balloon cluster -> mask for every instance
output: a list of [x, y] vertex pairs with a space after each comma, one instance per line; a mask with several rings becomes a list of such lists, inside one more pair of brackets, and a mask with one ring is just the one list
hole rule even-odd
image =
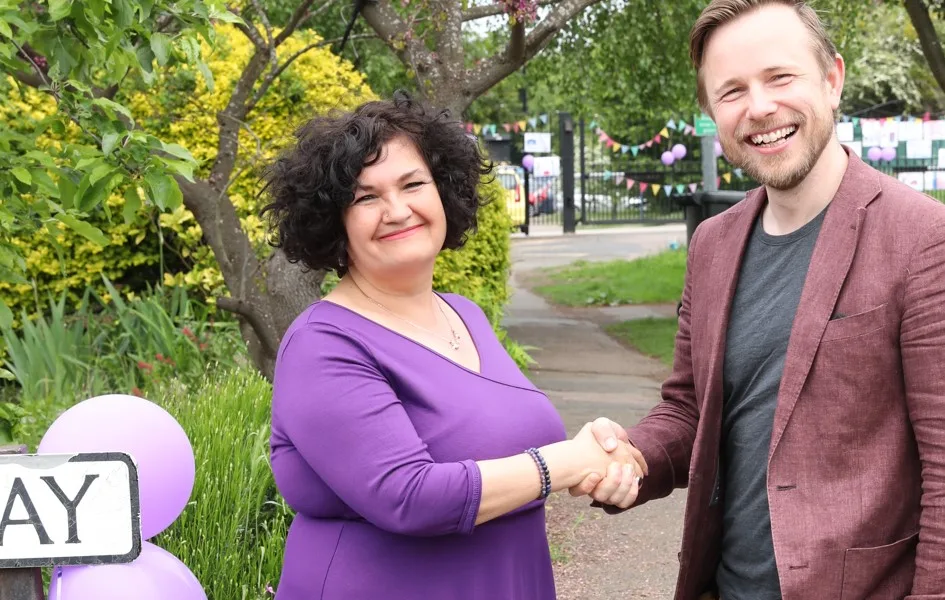
[[868, 159], [874, 162], [877, 162], [881, 160], [889, 162], [895, 159], [897, 154], [896, 149], [891, 147], [882, 148], [874, 146], [868, 149], [867, 154]]
[[676, 143], [671, 150], [664, 151], [661, 156], [661, 161], [664, 165], [669, 166], [673, 164], [676, 160], [680, 160], [686, 156], [687, 150], [685, 145]]
[[534, 162], [535, 158], [532, 154], [527, 154], [522, 157], [522, 166], [526, 171], [531, 172], [534, 166]]
[[[122, 452], [130, 455], [137, 467], [140, 505], [140, 528], [142, 540], [151, 539], [166, 529], [178, 518], [189, 501], [195, 478], [195, 461], [192, 447], [183, 429], [172, 416], [156, 404], [135, 396], [123, 395], [103, 395], [86, 400], [65, 411], [47, 430], [38, 448], [39, 454], [63, 454], [105, 452]], [[132, 597], [136, 600], [206, 600], [206, 595], [199, 581], [179, 559], [156, 545], [143, 540], [140, 555], [131, 563], [100, 565], [58, 567], [54, 569], [48, 596], [50, 600], [125, 600]]]

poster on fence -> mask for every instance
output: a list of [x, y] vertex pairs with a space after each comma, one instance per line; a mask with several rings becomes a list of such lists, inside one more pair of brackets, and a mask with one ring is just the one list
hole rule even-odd
[[551, 153], [551, 133], [545, 132], [528, 132], [524, 134], [524, 151], [527, 153], [537, 152], [538, 153]]
[[933, 155], [932, 140], [925, 140], [919, 139], [917, 140], [909, 140], [906, 144], [906, 157], [909, 159], [931, 159]]
[[923, 191], [925, 183], [925, 173], [920, 171], [918, 172], [901, 172], [897, 174], [898, 180], [918, 191]]
[[841, 122], [836, 124], [837, 135], [840, 142], [845, 143], [854, 141], [854, 124], [851, 122]]

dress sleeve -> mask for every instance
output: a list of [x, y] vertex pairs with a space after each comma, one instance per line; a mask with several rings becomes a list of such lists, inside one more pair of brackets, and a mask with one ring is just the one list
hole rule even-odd
[[[330, 324], [311, 323], [291, 333], [283, 348], [275, 369], [273, 399], [273, 417], [302, 457], [318, 475], [348, 506], [377, 527], [395, 533], [419, 536], [430, 536], [472, 532], [481, 500], [481, 476], [475, 461], [435, 463], [395, 392], [380, 370], [371, 351], [350, 334]], [[274, 456], [272, 467], [278, 482], [282, 466]]]

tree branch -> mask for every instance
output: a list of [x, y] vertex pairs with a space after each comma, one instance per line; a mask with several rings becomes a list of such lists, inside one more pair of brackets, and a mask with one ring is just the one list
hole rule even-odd
[[231, 297], [217, 297], [216, 302], [217, 306], [224, 310], [238, 315], [246, 319], [246, 320], [257, 334], [267, 353], [274, 356], [277, 352], [278, 346], [274, 346], [269, 334], [270, 328], [268, 328], [249, 302], [239, 299]]
[[252, 24], [235, 23], [234, 25], [249, 39], [258, 50], [267, 51], [266, 42]]
[[[422, 67], [430, 68], [431, 64], [430, 53], [424, 45], [416, 39], [407, 35], [410, 31], [409, 27], [398, 15], [390, 5], [390, 0], [377, 0], [366, 5], [362, 11], [362, 15], [367, 23], [388, 46], [407, 65], [413, 65], [418, 69]], [[403, 44], [400, 48], [397, 44]]]
[[[506, 6], [504, 3], [496, 3], [494, 4], [472, 6], [463, 12], [462, 21], [467, 22], [493, 16], [505, 14]], [[539, 0], [538, 5], [541, 6], [556, 4], [561, 0]]]
[[267, 46], [269, 54], [271, 69], [274, 70], [278, 68], [278, 59], [276, 53], [276, 47], [273, 36], [272, 29], [268, 16], [261, 6], [258, 0], [251, 0], [252, 5], [256, 13], [263, 25], [266, 36], [268, 42]]
[[[275, 80], [296, 60], [309, 51], [315, 48], [328, 45], [332, 45], [340, 41], [340, 38], [329, 40], [323, 40], [308, 45], [293, 54], [274, 71], [270, 71], [266, 76], [254, 95], [247, 105], [246, 114], [253, 110], [261, 100]], [[376, 38], [376, 34], [358, 34], [349, 36], [348, 40], [361, 39]]]
[[309, 10], [315, 0], [303, 0], [297, 7], [290, 18], [285, 27], [275, 39], [276, 46], [280, 45], [293, 34], [296, 29], [306, 20], [323, 12], [335, 3], [336, 0], [327, 0], [318, 8], [314, 11]]
[[464, 96], [468, 102], [484, 93], [496, 84], [519, 68], [526, 62], [538, 54], [570, 20], [587, 8], [599, 2], [601, 0], [560, 0], [552, 10], [524, 39], [524, 48], [520, 55], [515, 38], [515, 29], [513, 28], [512, 37], [505, 52], [479, 64], [476, 68], [467, 72]]
[[931, 71], [941, 90], [945, 91], [945, 56], [927, 7], [923, 0], [905, 0], [904, 3], [913, 25], [918, 35], [922, 50]]

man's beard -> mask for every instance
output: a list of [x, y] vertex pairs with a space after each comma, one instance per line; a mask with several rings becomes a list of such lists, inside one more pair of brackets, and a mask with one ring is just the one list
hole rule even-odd
[[[733, 140], [720, 139], [725, 154], [729, 161], [744, 170], [746, 174], [761, 184], [779, 190], [786, 190], [794, 188], [809, 174], [827, 146], [833, 133], [833, 122], [816, 113], [813, 119], [809, 119], [800, 113], [794, 113], [785, 120], [760, 122], [738, 127]], [[794, 136], [803, 133], [807, 139], [794, 141], [804, 143], [799, 160], [787, 155], [762, 155], [745, 148], [740, 140], [744, 140], [752, 131], [769, 131], [793, 125], [797, 127]]]

